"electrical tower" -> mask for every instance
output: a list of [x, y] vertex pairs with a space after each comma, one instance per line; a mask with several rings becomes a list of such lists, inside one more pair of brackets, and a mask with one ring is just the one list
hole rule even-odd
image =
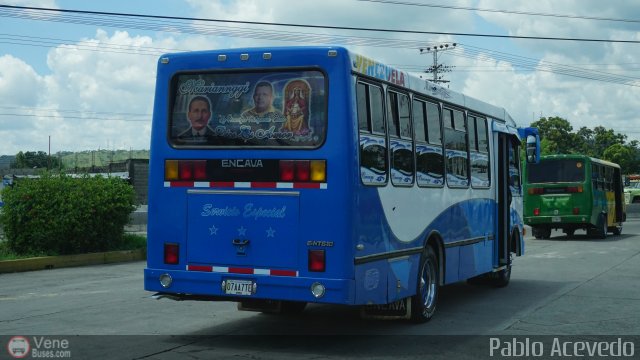
[[426, 69], [424, 73], [429, 73], [433, 74], [433, 78], [431, 81], [438, 83], [449, 83], [449, 80], [444, 80], [441, 74], [446, 72], [450, 72], [454, 66], [443, 65], [438, 63], [438, 53], [443, 51], [455, 49], [457, 45], [458, 44], [454, 43], [450, 44], [443, 44], [436, 46], [424, 48], [419, 49], [421, 54], [433, 53], [433, 65]]

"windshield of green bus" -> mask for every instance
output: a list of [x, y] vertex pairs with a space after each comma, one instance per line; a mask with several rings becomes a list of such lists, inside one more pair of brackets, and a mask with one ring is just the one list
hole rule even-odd
[[170, 94], [172, 98], [168, 122], [168, 139], [172, 145], [181, 148], [256, 147], [315, 148], [320, 146], [325, 140], [327, 121], [326, 81], [323, 73], [317, 70], [289, 70], [277, 71], [183, 73], [175, 75], [171, 84]]
[[527, 164], [528, 168], [527, 173], [527, 181], [530, 183], [555, 183], [578, 182], [584, 182], [585, 178], [584, 162], [582, 160], [570, 159], [548, 159], [540, 161], [538, 164]]

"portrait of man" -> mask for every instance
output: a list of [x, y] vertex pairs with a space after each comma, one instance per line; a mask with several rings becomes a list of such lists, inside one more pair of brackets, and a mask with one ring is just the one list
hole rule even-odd
[[206, 141], [208, 137], [212, 137], [214, 135], [214, 131], [208, 126], [211, 116], [211, 105], [209, 99], [204, 96], [194, 96], [189, 103], [187, 113], [187, 117], [190, 124], [189, 128], [178, 135], [178, 138], [182, 140]]
[[242, 117], [246, 119], [251, 123], [255, 122], [257, 125], [261, 125], [268, 128], [274, 120], [282, 119], [282, 113], [273, 106], [274, 94], [274, 90], [272, 84], [266, 81], [262, 81], [257, 83], [254, 89], [253, 98], [254, 107], [247, 110], [242, 113]]

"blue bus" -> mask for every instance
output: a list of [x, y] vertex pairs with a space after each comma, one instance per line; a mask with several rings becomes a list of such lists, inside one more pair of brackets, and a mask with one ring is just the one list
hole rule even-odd
[[339, 47], [284, 47], [235, 49], [167, 54], [159, 58], [152, 129], [148, 205], [148, 255], [144, 278], [145, 290], [156, 292], [156, 298], [238, 302], [239, 309], [269, 312], [294, 312], [303, 310], [307, 302], [361, 306], [367, 315], [403, 317], [420, 323], [429, 320], [436, 310], [439, 286], [478, 277], [486, 278], [496, 286], [505, 286], [509, 281], [513, 256], [524, 252], [519, 154], [522, 139], [527, 138], [527, 159], [535, 162], [539, 145], [536, 129], [518, 129], [506, 111]]

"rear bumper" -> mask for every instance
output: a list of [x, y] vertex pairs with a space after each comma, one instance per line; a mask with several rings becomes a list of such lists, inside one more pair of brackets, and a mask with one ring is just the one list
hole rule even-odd
[[[146, 268], [144, 272], [144, 290], [170, 295], [174, 295], [185, 300], [200, 300], [205, 299], [225, 301], [240, 301], [248, 299], [263, 299], [297, 301], [320, 303], [353, 305], [355, 300], [354, 280], [344, 279], [335, 279], [283, 276], [251, 275], [178, 270], [154, 269]], [[256, 293], [249, 296], [225, 295], [222, 287], [222, 282], [228, 279], [253, 280], [256, 284]], [[311, 285], [317, 282], [326, 287], [325, 295], [316, 299], [311, 292]], [[169, 274], [173, 280], [171, 286], [164, 288], [161, 284], [159, 279], [162, 274]]]
[[591, 226], [590, 223], [590, 216], [586, 215], [560, 215], [558, 216], [545, 216], [525, 217], [524, 220], [525, 224], [530, 226], [541, 225], [546, 225], [550, 227], [556, 227], [560, 228], [566, 225], [570, 225], [574, 227], [578, 227], [582, 226], [587, 227]]

